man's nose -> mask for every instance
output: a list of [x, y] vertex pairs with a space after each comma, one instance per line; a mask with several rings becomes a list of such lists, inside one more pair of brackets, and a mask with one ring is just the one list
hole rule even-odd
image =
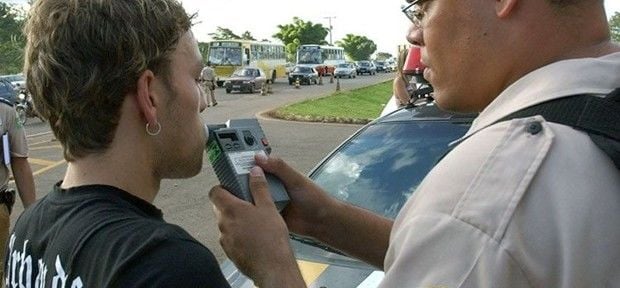
[[409, 28], [406, 38], [408, 42], [416, 46], [423, 46], [424, 44], [423, 33], [422, 28], [412, 24]]

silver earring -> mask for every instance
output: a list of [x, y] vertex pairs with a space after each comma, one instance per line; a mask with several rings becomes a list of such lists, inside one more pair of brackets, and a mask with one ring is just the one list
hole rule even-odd
[[146, 131], [148, 135], [153, 136], [157, 136], [161, 131], [161, 126], [159, 122], [157, 122], [155, 123], [156, 129], [156, 131], [152, 132], [150, 128], [150, 123], [147, 122], [146, 125]]

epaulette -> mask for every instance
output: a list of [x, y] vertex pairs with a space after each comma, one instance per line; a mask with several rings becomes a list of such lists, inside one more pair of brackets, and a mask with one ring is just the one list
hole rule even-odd
[[[594, 144], [610, 157], [617, 169], [620, 169], [620, 87], [604, 97], [600, 97], [586, 94], [570, 96], [551, 100], [526, 108], [517, 111], [493, 123], [507, 121], [516, 118], [523, 118], [537, 115], [541, 115], [546, 121], [569, 126], [587, 133]], [[538, 133], [542, 127], [537, 123], [531, 123], [527, 131], [532, 134]], [[440, 159], [449, 153], [457, 145], [453, 145]]]
[[14, 105], [11, 101], [5, 98], [0, 97], [0, 103], [2, 103], [10, 106], [13, 107]]

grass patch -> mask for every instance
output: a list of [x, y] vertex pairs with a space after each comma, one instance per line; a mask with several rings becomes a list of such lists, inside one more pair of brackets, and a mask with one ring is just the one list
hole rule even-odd
[[392, 81], [387, 81], [374, 85], [349, 91], [339, 92], [321, 98], [308, 100], [279, 108], [268, 113], [271, 117], [289, 120], [302, 121], [347, 123], [364, 124], [378, 117], [384, 106], [392, 95]]

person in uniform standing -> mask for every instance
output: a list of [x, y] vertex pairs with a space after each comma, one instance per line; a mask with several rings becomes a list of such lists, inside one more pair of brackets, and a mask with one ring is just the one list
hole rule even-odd
[[201, 72], [201, 78], [202, 86], [204, 90], [207, 97], [206, 99], [208, 107], [215, 106], [218, 104], [215, 98], [215, 74], [214, 70], [211, 66], [211, 62], [207, 62], [207, 63]]
[[[32, 205], [35, 201], [36, 197], [33, 175], [28, 159], [28, 149], [24, 127], [17, 120], [16, 113], [13, 104], [4, 98], [0, 98], [0, 135], [2, 135], [0, 158], [3, 161], [0, 164], [0, 247], [2, 247], [0, 254], [0, 259], [4, 259], [6, 246], [9, 233], [10, 223], [10, 216], [15, 199], [15, 190], [9, 188], [9, 166], [10, 166], [17, 190], [20, 198], [25, 209]], [[0, 264], [0, 279], [4, 284], [4, 260]]]

